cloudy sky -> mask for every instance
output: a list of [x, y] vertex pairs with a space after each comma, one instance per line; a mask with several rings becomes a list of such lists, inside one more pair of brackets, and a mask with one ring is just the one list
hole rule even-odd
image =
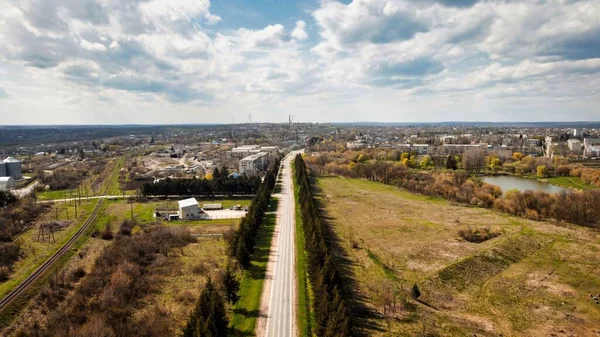
[[371, 0], [337, 1], [299, 0], [0, 0], [0, 124], [230, 123], [247, 122], [250, 114], [254, 121], [284, 122], [291, 113], [298, 122], [354, 121], [424, 122], [433, 121], [527, 121], [600, 120], [600, 0], [591, 1]]

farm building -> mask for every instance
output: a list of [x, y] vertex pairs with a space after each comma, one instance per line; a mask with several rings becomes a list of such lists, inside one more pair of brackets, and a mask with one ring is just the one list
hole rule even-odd
[[13, 157], [9, 157], [4, 160], [0, 166], [0, 176], [12, 177], [16, 180], [22, 179], [22, 166], [21, 161]]
[[223, 209], [221, 203], [214, 203], [210, 204], [203, 204], [203, 207], [201, 207], [205, 210], [219, 210]]
[[197, 200], [194, 198], [191, 198], [179, 201], [178, 200], [179, 210], [179, 216], [181, 220], [198, 219], [199, 217], [199, 208]]
[[0, 191], [6, 191], [11, 189], [14, 188], [15, 184], [15, 180], [11, 177], [0, 177]]

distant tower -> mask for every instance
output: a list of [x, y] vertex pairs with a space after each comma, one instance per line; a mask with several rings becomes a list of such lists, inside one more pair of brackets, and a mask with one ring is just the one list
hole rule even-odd
[[252, 122], [252, 117], [253, 117], [249, 112], [248, 117], [249, 124], [253, 123]]

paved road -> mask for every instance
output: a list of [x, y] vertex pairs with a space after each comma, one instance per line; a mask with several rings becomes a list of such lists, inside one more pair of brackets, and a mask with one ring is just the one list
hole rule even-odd
[[266, 315], [262, 322], [263, 328], [259, 327], [258, 331], [261, 336], [273, 337], [278, 336], [283, 337], [296, 335], [295, 306], [296, 301], [295, 276], [295, 206], [292, 181], [291, 161], [297, 153], [293, 153], [284, 159], [282, 188], [279, 198], [278, 214], [274, 237], [271, 248], [270, 259], [267, 272], [268, 285], [264, 287], [261, 308], [265, 309]]

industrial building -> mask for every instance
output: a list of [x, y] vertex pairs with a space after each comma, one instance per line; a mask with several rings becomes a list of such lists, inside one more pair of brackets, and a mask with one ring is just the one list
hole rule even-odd
[[21, 161], [13, 157], [7, 157], [4, 161], [0, 163], [0, 177], [11, 177], [15, 180], [19, 180], [22, 179], [22, 165]]
[[261, 152], [246, 157], [240, 160], [239, 165], [239, 170], [240, 174], [255, 174], [266, 170], [268, 166], [268, 162], [269, 154], [266, 152]]
[[13, 189], [15, 186], [15, 180], [11, 177], [0, 177], [0, 191], [5, 191]]
[[232, 148], [228, 153], [229, 157], [235, 159], [241, 159], [257, 153], [268, 153], [269, 155], [276, 156], [278, 152], [278, 148], [274, 146], [264, 146], [262, 147], [258, 145], [243, 145], [243, 146]]
[[187, 220], [198, 219], [200, 212], [198, 203], [195, 198], [191, 198], [179, 201], [178, 200], [179, 212], [179, 218], [183, 220]]

